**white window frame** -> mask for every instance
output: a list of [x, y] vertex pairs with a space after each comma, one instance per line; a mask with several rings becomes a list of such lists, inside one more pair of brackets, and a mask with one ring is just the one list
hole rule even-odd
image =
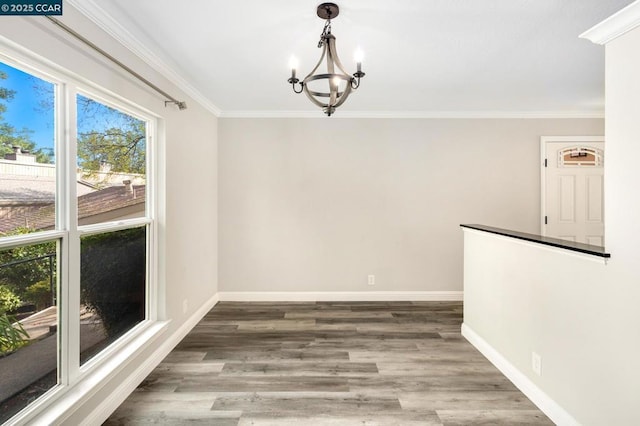
[[[162, 127], [160, 116], [77, 75], [39, 56], [0, 36], [0, 61], [8, 65], [54, 84], [54, 107], [56, 184], [56, 229], [0, 239], [0, 250], [58, 240], [58, 383], [9, 420], [8, 424], [29, 422], [42, 419], [45, 409], [48, 418], [64, 417], [70, 403], [81, 401], [83, 397], [81, 390], [120, 367], [132, 353], [166, 330], [167, 324], [158, 317], [164, 310], [160, 304], [164, 299], [160, 293], [158, 220], [160, 184], [165, 181], [158, 176], [160, 168], [158, 150], [159, 132]], [[145, 217], [82, 226], [78, 226], [76, 185], [77, 133], [76, 99], [78, 94], [88, 97], [146, 122], [146, 190]], [[81, 366], [79, 338], [80, 330], [80, 236], [133, 228], [146, 226], [147, 244], [146, 311], [145, 319]]]

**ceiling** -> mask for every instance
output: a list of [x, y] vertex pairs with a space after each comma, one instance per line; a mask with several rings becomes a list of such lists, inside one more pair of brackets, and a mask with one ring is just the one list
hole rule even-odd
[[[338, 53], [347, 70], [354, 73], [353, 53], [359, 46], [365, 53], [362, 84], [338, 110], [336, 116], [596, 116], [604, 110], [604, 48], [577, 36], [634, 1], [632, 0], [361, 0], [339, 0], [340, 15], [332, 21], [332, 32], [336, 36]], [[316, 16], [317, 0], [192, 0], [185, 2], [170, 0], [73, 0], [72, 4], [179, 84], [190, 94], [221, 116], [322, 116], [320, 109], [313, 106], [305, 96], [294, 94], [288, 84], [290, 56], [294, 55], [300, 60], [299, 75], [307, 75], [319, 58], [321, 50], [316, 47], [324, 22]]]

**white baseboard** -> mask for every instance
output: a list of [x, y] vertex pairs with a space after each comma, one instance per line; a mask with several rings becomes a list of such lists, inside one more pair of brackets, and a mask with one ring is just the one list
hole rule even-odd
[[185, 323], [163, 342], [159, 348], [153, 352], [153, 356], [149, 358], [132, 374], [118, 386], [116, 390], [103, 400], [85, 419], [81, 424], [86, 426], [101, 424], [114, 412], [135, 389], [173, 349], [198, 323], [220, 300], [217, 293], [184, 322]]
[[463, 291], [402, 291], [398, 292], [392, 291], [370, 291], [368, 292], [218, 292], [220, 301], [253, 302], [304, 302], [327, 301], [343, 301], [347, 302], [352, 301], [463, 301]]
[[464, 323], [461, 328], [462, 335], [475, 347], [497, 368], [544, 413], [556, 424], [562, 426], [578, 426], [581, 424], [534, 383], [523, 373], [512, 364], [487, 342], [468, 326]]

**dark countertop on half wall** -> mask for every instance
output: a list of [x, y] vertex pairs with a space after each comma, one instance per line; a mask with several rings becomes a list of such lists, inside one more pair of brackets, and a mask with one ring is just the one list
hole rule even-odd
[[604, 258], [610, 258], [611, 254], [606, 252], [604, 247], [592, 245], [555, 238], [509, 230], [482, 225], [476, 224], [460, 224], [461, 227], [495, 234], [514, 238], [531, 242], [555, 247], [587, 254]]

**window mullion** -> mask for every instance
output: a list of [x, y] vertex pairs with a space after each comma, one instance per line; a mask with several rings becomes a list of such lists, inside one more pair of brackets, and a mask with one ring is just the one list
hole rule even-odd
[[159, 119], [155, 119], [147, 125], [148, 149], [147, 169], [151, 171], [147, 176], [147, 206], [148, 204], [147, 216], [152, 220], [149, 225], [148, 252], [148, 272], [147, 289], [148, 293], [147, 306], [147, 317], [154, 321], [165, 316], [164, 310], [160, 308], [160, 299], [159, 282], [164, 273], [160, 273], [161, 266], [159, 260], [159, 241], [158, 224], [161, 213], [159, 210], [161, 194], [156, 189], [162, 185], [159, 181], [160, 176], [157, 172], [161, 167], [162, 158], [161, 154], [162, 150], [159, 147], [160, 138], [159, 125]]
[[64, 376], [64, 383], [72, 383], [79, 377], [80, 329], [80, 244], [77, 222], [77, 135], [76, 86], [68, 85], [65, 92], [63, 112], [66, 116], [64, 120], [65, 129], [64, 150], [64, 165], [61, 169], [64, 173], [64, 186], [60, 196], [65, 200], [59, 204], [64, 205], [64, 228], [68, 231], [66, 240], [63, 246], [63, 257], [66, 273], [62, 280], [62, 286], [66, 297], [62, 298], [61, 309], [63, 313], [60, 320], [65, 322], [61, 328], [65, 331], [66, 341], [61, 345]]
[[69, 369], [67, 344], [69, 340], [69, 334], [66, 325], [68, 321], [68, 287], [67, 283], [68, 271], [68, 229], [66, 225], [66, 190], [67, 186], [66, 175], [68, 136], [68, 116], [67, 112], [68, 98], [68, 86], [60, 83], [56, 88], [54, 106], [55, 143], [56, 173], [56, 193], [55, 228], [63, 233], [57, 248], [58, 261], [57, 288], [58, 330], [58, 383], [62, 385], [69, 385], [68, 373]]
[[156, 234], [155, 222], [156, 220], [155, 189], [156, 185], [155, 178], [156, 162], [155, 143], [155, 130], [158, 126], [154, 123], [147, 123], [146, 130], [147, 149], [146, 164], [146, 170], [152, 172], [147, 174], [146, 209], [146, 214], [148, 218], [152, 219], [152, 223], [148, 225], [147, 234], [147, 270], [146, 285], [147, 299], [145, 304], [146, 318], [154, 321], [158, 319], [157, 303], [153, 303], [157, 300], [156, 287], [157, 278], [156, 273]]

